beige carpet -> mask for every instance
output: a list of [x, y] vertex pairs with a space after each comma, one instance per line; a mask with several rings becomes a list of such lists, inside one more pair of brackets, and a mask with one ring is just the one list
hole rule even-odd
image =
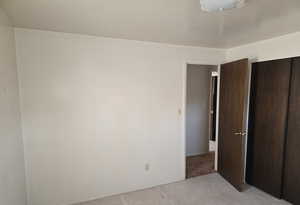
[[80, 205], [289, 205], [289, 203], [274, 198], [252, 187], [242, 193], [237, 191], [218, 174], [214, 173], [208, 175], [192, 178], [181, 182], [160, 186], [153, 188], [105, 198], [84, 203], [80, 203]]

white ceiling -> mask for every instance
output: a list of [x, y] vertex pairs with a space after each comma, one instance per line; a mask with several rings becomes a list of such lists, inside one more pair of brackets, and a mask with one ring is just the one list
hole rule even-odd
[[223, 48], [227, 48], [274, 37], [298, 31], [300, 31], [300, 0], [247, 0], [247, 5], [243, 8], [229, 11], [213, 13], [207, 13], [200, 10], [199, 0], [1, 0], [1, 6], [11, 18], [15, 26], [18, 27], [84, 34], [127, 39], [158, 42], [173, 44], [210, 47]]

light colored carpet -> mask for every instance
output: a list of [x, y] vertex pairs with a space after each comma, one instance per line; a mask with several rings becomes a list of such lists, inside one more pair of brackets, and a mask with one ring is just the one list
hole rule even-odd
[[284, 201], [276, 199], [271, 196], [252, 187], [241, 193], [237, 191], [218, 174], [215, 173], [207, 175], [193, 178], [180, 182], [160, 186], [153, 188], [110, 197], [78, 204], [76, 205], [291, 205]]

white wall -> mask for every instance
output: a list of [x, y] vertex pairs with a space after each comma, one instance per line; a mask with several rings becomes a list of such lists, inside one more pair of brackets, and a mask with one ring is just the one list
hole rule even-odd
[[210, 99], [211, 77], [211, 73], [214, 66], [196, 65], [189, 64], [187, 67], [187, 84], [186, 107], [186, 156], [192, 156], [207, 153], [209, 152], [209, 119]]
[[300, 56], [300, 32], [291, 34], [254, 43], [242, 46], [229, 49], [226, 52], [226, 57], [227, 61], [237, 60], [246, 57], [256, 62], [269, 60], [286, 58]]
[[[184, 108], [186, 67], [186, 63], [207, 64], [218, 64], [225, 59], [225, 50], [188, 47], [86, 36], [33, 30], [16, 29], [17, 55], [20, 80], [21, 104], [28, 184], [29, 205], [63, 205], [109, 195], [130, 191], [181, 180], [185, 178], [184, 111], [181, 116], [179, 110]], [[150, 165], [150, 171], [145, 170], [146, 163]]]
[[19, 98], [16, 61], [15, 46], [14, 33], [9, 21], [9, 20], [1, 8], [0, 11], [0, 205], [26, 205], [25, 179], [24, 160], [22, 139], [21, 132], [21, 124], [19, 106]]

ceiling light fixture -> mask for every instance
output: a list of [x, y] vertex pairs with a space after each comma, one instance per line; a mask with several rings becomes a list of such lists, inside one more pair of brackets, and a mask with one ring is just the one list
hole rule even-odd
[[201, 7], [203, 11], [212, 12], [217, 11], [221, 11], [230, 9], [239, 8], [243, 7], [245, 3], [245, 0], [200, 0]]

